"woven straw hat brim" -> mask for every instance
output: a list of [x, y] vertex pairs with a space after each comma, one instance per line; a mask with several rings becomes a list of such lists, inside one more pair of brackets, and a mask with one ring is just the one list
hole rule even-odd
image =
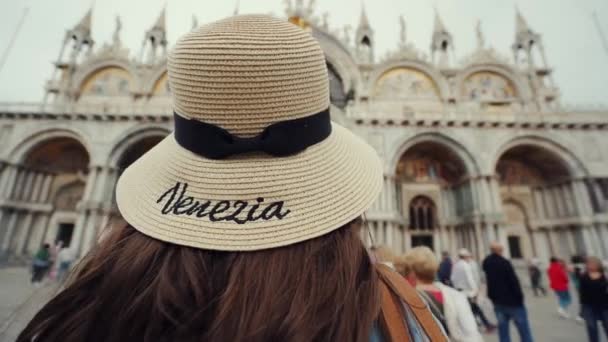
[[[333, 129], [331, 135], [323, 141], [293, 156], [279, 158], [260, 153], [241, 155], [222, 160], [214, 160], [201, 157], [179, 146], [171, 134], [129, 167], [119, 179], [116, 192], [118, 208], [125, 219], [135, 228], [146, 235], [165, 241], [181, 245], [213, 250], [234, 251], [258, 250], [284, 246], [321, 236], [340, 227], [364, 213], [376, 199], [381, 190], [383, 170], [381, 162], [374, 150], [361, 139], [338, 124], [332, 123]], [[208, 216], [201, 218], [186, 215], [162, 214], [163, 203], [156, 203], [163, 193], [175, 186], [177, 182], [188, 184], [186, 195], [200, 201], [245, 201], [256, 204], [256, 198], [265, 198], [262, 205], [283, 200], [285, 210], [291, 211], [285, 217], [239, 224], [233, 221], [211, 222]]]

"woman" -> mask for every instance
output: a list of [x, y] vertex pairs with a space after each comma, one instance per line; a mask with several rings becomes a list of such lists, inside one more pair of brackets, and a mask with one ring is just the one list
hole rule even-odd
[[360, 237], [361, 215], [373, 204], [382, 186], [382, 164], [372, 148], [345, 129], [330, 122], [327, 66], [321, 48], [308, 32], [285, 21], [262, 15], [231, 17], [194, 30], [179, 39], [168, 58], [168, 73], [174, 108], [174, 132], [125, 170], [116, 187], [116, 204], [127, 223], [114, 227], [82, 261], [63, 292], [43, 308], [21, 334], [18, 341], [362, 341], [377, 340], [446, 341], [421, 299], [388, 267], [371, 263]]
[[582, 307], [582, 316], [586, 323], [587, 331], [590, 342], [599, 342], [599, 335], [597, 321], [601, 321], [606, 337], [608, 337], [608, 281], [604, 273], [601, 260], [595, 257], [588, 257], [586, 260], [586, 270], [579, 279], [580, 299]]
[[434, 280], [439, 267], [439, 262], [433, 253], [428, 247], [421, 246], [414, 248], [405, 254], [405, 262], [410, 271], [406, 278], [412, 283], [414, 283], [417, 289], [430, 304], [430, 306], [441, 313], [443, 317], [443, 321], [451, 341], [483, 341], [482, 337], [479, 332], [474, 316], [470, 308], [467, 298], [463, 293]]
[[550, 260], [550, 265], [547, 271], [550, 284], [550, 288], [554, 290], [558, 299], [558, 314], [563, 318], [569, 318], [568, 309], [571, 303], [571, 297], [569, 291], [569, 281], [568, 274], [563, 263], [558, 259], [553, 256]]
[[31, 283], [38, 287], [41, 284], [50, 264], [50, 245], [46, 242], [38, 251], [35, 255], [32, 264], [32, 274]]

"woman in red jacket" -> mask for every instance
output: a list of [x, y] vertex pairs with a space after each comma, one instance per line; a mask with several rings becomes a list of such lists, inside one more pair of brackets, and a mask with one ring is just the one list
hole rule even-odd
[[571, 303], [571, 298], [568, 287], [569, 279], [565, 266], [562, 261], [554, 257], [550, 258], [550, 265], [547, 271], [551, 289], [553, 289], [558, 299], [558, 314], [564, 318], [569, 318], [567, 310]]

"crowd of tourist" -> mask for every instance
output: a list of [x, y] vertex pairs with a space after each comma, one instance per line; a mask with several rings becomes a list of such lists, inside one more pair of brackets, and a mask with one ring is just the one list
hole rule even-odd
[[[395, 256], [385, 247], [381, 246], [371, 249], [378, 262], [393, 266], [411, 285], [415, 287], [444, 327], [452, 341], [483, 341], [482, 333], [489, 334], [497, 329], [500, 342], [510, 341], [509, 325], [512, 320], [517, 330], [521, 341], [526, 342], [533, 341], [522, 289], [519, 279], [511, 262], [503, 256], [503, 246], [494, 242], [490, 247], [491, 252], [481, 263], [487, 289], [487, 298], [491, 301], [497, 321], [497, 326], [491, 323], [480, 306], [480, 302], [485, 299], [482, 294], [482, 276], [477, 263], [467, 249], [460, 249], [454, 261], [446, 251], [439, 260], [430, 248], [422, 246], [416, 247], [401, 256]], [[578, 321], [585, 324], [590, 342], [599, 341], [598, 321], [608, 335], [608, 283], [601, 260], [595, 257], [583, 258], [575, 255], [569, 264], [558, 258], [552, 256], [546, 270], [539, 259], [529, 260], [528, 267], [530, 286], [535, 296], [548, 296], [543, 280], [543, 274], [547, 276], [549, 287], [555, 294], [557, 305], [557, 315], [565, 320], [572, 317]], [[578, 295], [580, 307], [576, 314], [572, 314], [571, 284]]]

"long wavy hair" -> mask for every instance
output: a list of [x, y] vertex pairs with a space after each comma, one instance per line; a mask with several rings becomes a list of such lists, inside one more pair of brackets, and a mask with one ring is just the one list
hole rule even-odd
[[285, 247], [251, 252], [221, 252], [185, 247], [160, 241], [142, 234], [126, 223], [113, 227], [106, 237], [81, 261], [64, 290], [41, 309], [19, 336], [17, 341], [233, 341], [367, 341], [379, 310], [379, 295], [376, 272], [359, 237], [360, 223], [358, 219], [334, 231], [314, 239]]

